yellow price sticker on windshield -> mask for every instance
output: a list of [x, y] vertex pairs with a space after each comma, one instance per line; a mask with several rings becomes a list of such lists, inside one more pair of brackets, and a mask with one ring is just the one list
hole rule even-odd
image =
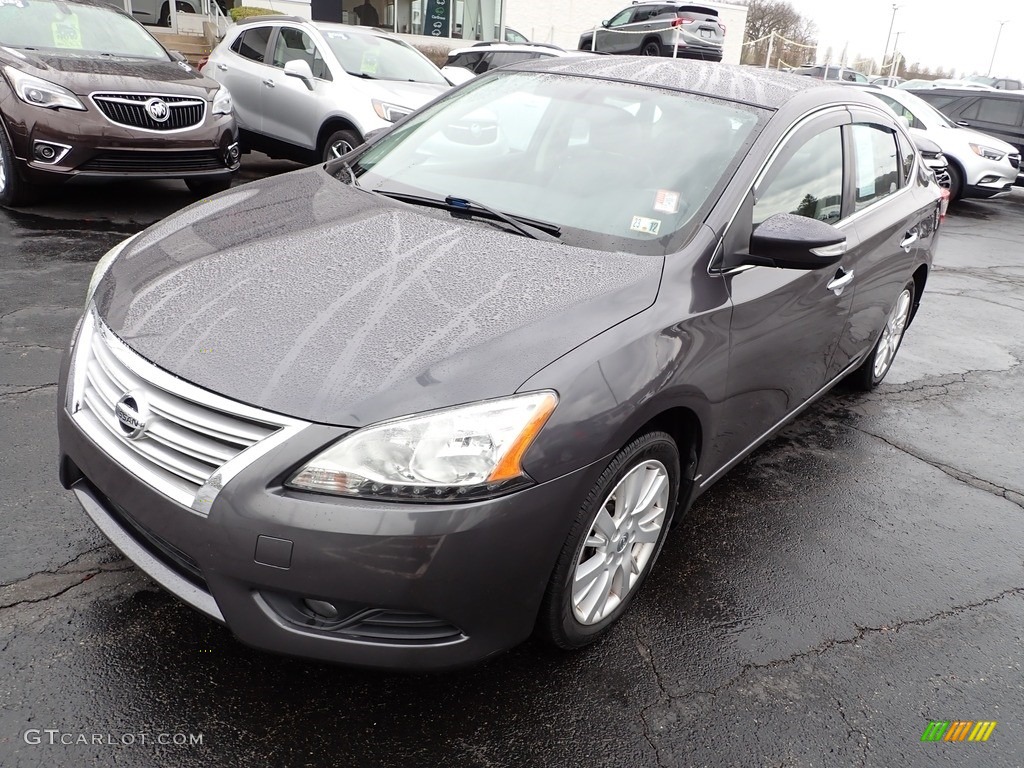
[[83, 45], [81, 33], [77, 16], [71, 14], [64, 19], [52, 22], [51, 29], [54, 46], [58, 48], [67, 48], [82, 49]]
[[362, 54], [362, 58], [360, 66], [360, 73], [371, 75], [376, 75], [378, 71], [378, 53], [375, 51], [366, 51]]

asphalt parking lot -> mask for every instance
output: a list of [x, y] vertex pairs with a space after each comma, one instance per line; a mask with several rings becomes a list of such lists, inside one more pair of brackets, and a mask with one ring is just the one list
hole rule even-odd
[[[1000, 201], [963, 203], [947, 219], [921, 309], [885, 384], [869, 396], [833, 392], [732, 472], [700, 500], [671, 538], [639, 600], [604, 642], [571, 656], [527, 644], [480, 667], [442, 676], [386, 675], [271, 656], [243, 647], [224, 629], [166, 595], [107, 544], [56, 479], [55, 386], [60, 356], [78, 317], [92, 265], [110, 246], [192, 200], [178, 182], [64, 189], [48, 204], [27, 212], [0, 211], [0, 640], [0, 766], [566, 766], [1024, 766], [1024, 482], [1020, 457], [1024, 297], [1024, 190]], [[986, 743], [921, 743], [929, 720], [998, 721]], [[295, 166], [246, 157], [243, 180]]]

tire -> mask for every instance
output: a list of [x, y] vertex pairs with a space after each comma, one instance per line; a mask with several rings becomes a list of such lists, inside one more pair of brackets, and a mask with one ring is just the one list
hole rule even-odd
[[[161, 7], [157, 25], [163, 27], [170, 27], [170, 16], [169, 3], [165, 1]], [[195, 13], [193, 6], [188, 3], [181, 0], [177, 0], [176, 5], [177, 12], [191, 13]]]
[[961, 199], [964, 189], [964, 176], [962, 171], [952, 162], [950, 162], [947, 169], [950, 177], [950, 203]]
[[338, 130], [331, 133], [324, 143], [321, 155], [323, 162], [327, 162], [343, 155], [362, 144], [362, 140], [355, 131], [347, 130]]
[[660, 43], [652, 38], [644, 42], [641, 48], [641, 55], [646, 56], [662, 56], [662, 52]]
[[198, 197], [208, 197], [231, 188], [232, 178], [210, 180], [195, 178], [191, 178], [183, 179], [186, 185], [191, 193]]
[[586, 51], [592, 51], [593, 47], [592, 41], [588, 41], [580, 44], [579, 50]]
[[[635, 439], [619, 452], [596, 482], [578, 512], [553, 570], [538, 617], [536, 632], [537, 637], [562, 649], [576, 649], [592, 643], [606, 633], [625, 612], [653, 567], [671, 524], [677, 503], [680, 484], [680, 453], [673, 439], [665, 432], [652, 431]], [[629, 502], [630, 491], [640, 497], [635, 504]], [[652, 494], [655, 482], [661, 483], [660, 490]], [[645, 507], [640, 501], [653, 501]]]
[[861, 366], [850, 374], [849, 381], [854, 389], [867, 392], [874, 390], [881, 382], [889, 371], [901, 344], [913, 310], [916, 287], [912, 279], [903, 288], [893, 305], [877, 342], [871, 353]]
[[15, 207], [30, 205], [38, 199], [38, 188], [22, 179], [19, 175], [13, 150], [8, 140], [5, 129], [0, 124], [0, 206]]

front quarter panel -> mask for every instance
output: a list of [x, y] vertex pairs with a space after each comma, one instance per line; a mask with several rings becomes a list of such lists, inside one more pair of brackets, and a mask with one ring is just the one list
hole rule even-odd
[[610, 329], [541, 370], [519, 389], [523, 391], [551, 388], [559, 393], [559, 404], [535, 445], [524, 456], [524, 470], [540, 483], [615, 455], [642, 426], [673, 407], [687, 409], [699, 420], [705, 437], [700, 466], [714, 459], [714, 429], [716, 404], [724, 387], [728, 363], [728, 337], [731, 307], [724, 281], [707, 273], [707, 265], [716, 243], [711, 230], [703, 227], [685, 251], [667, 257], [659, 295], [653, 306]]

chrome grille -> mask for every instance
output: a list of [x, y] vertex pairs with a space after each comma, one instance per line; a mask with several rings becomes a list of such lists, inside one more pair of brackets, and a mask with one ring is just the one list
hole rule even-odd
[[[99, 93], [91, 96], [93, 102], [106, 118], [115, 124], [150, 131], [163, 132], [183, 130], [201, 125], [205, 117], [206, 104], [205, 100], [192, 97], [146, 94], [116, 93]], [[163, 121], [155, 120], [147, 110], [147, 104], [153, 100], [157, 100], [166, 104], [167, 116]]]
[[[83, 322], [74, 357], [70, 409], [77, 424], [110, 457], [163, 494], [201, 514], [207, 514], [218, 491], [233, 474], [304, 426], [302, 422], [272, 414], [220, 397], [181, 380], [149, 363], [127, 347], [91, 311]], [[118, 402], [127, 396], [146, 403], [145, 426], [140, 436], [130, 437], [115, 412]]]

